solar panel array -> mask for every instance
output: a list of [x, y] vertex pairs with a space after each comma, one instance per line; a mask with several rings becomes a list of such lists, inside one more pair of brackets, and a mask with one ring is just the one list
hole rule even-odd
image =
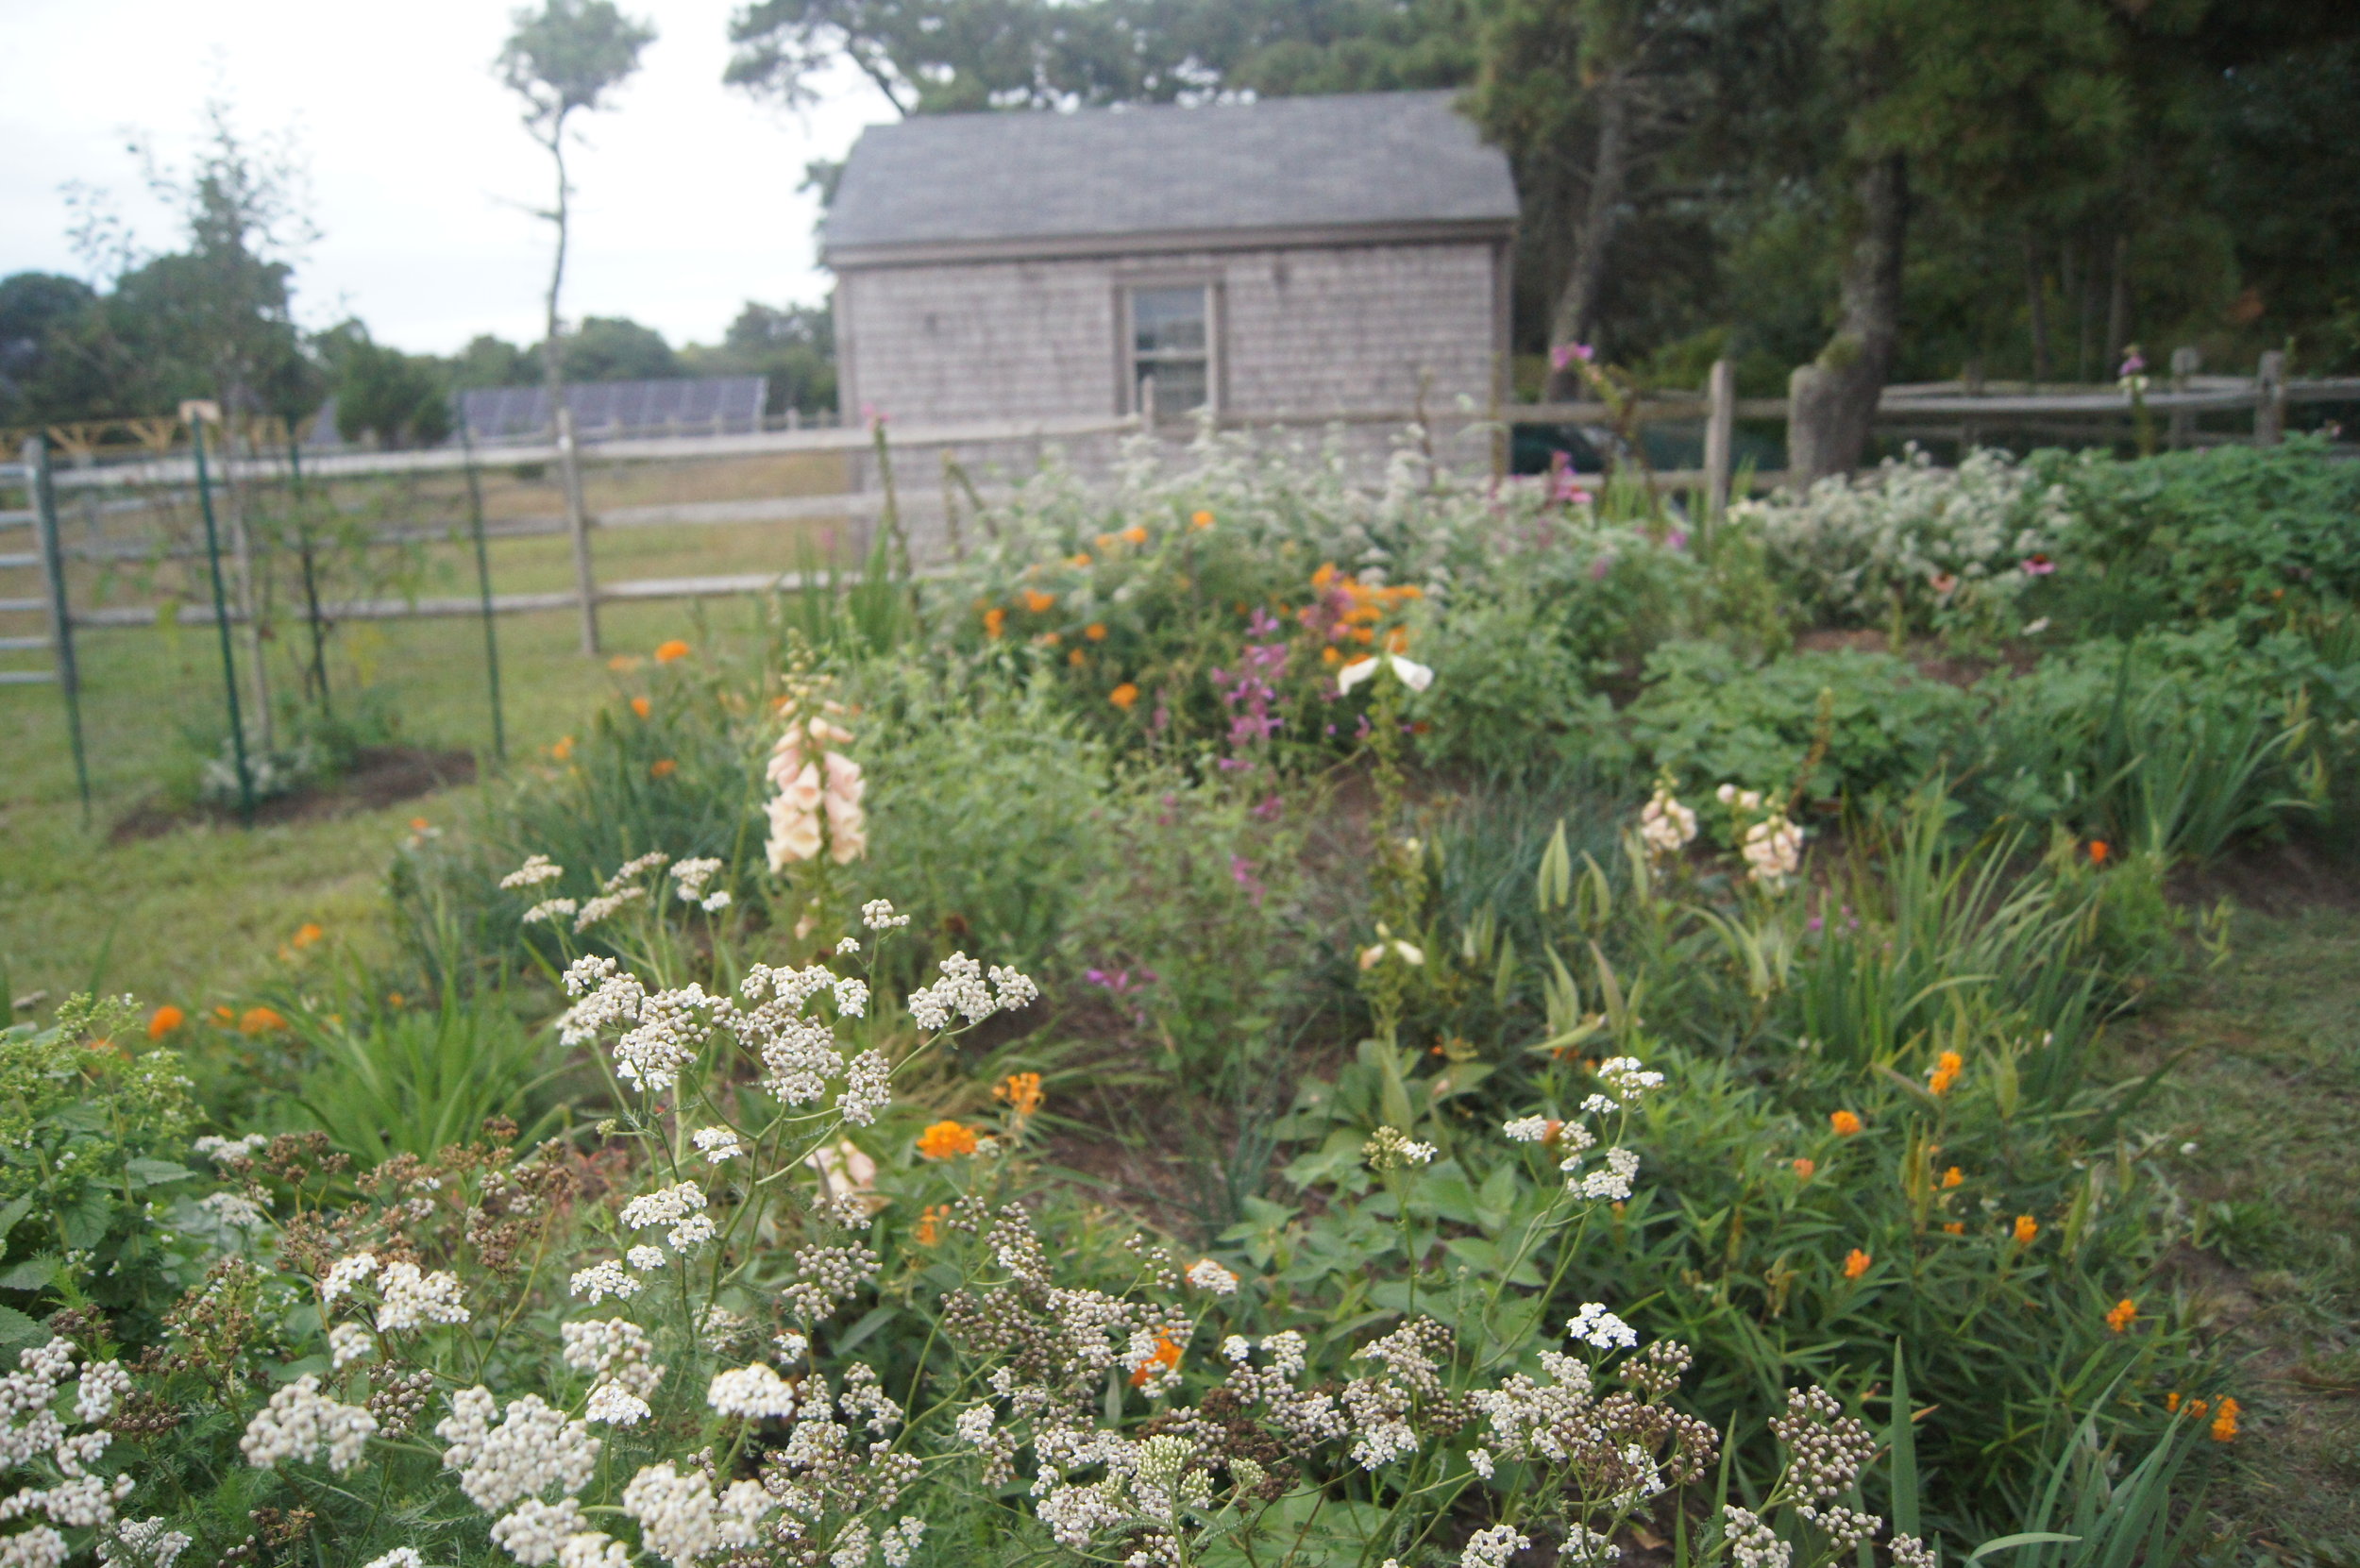
[[[759, 431], [767, 397], [767, 377], [753, 376], [579, 383], [565, 388], [579, 438], [587, 441], [673, 431], [700, 434]], [[492, 442], [547, 437], [552, 427], [549, 397], [544, 386], [467, 390], [460, 394], [460, 412], [476, 440]]]

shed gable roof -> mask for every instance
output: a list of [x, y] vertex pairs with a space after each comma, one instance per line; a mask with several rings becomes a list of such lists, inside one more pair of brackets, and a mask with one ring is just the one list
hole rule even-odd
[[1058, 249], [1080, 240], [1223, 231], [1446, 225], [1502, 227], [1514, 221], [1518, 204], [1506, 160], [1454, 109], [1451, 92], [1404, 92], [1264, 99], [1249, 104], [925, 115], [865, 130], [851, 152], [826, 222], [825, 253], [837, 262], [910, 246], [1022, 251], [1031, 241]]

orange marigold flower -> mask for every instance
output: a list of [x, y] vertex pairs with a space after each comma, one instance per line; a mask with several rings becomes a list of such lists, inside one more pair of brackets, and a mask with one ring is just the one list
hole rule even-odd
[[1954, 1165], [1946, 1170], [1941, 1180], [1941, 1186], [1947, 1189], [1955, 1188], [1963, 1184], [1964, 1178], [1962, 1169]]
[[942, 1160], [973, 1154], [978, 1146], [978, 1138], [974, 1130], [955, 1121], [943, 1120], [927, 1126], [917, 1140], [917, 1151], [922, 1157], [932, 1160]]
[[299, 950], [314, 945], [324, 938], [324, 930], [318, 923], [307, 921], [298, 927], [290, 939], [293, 947]]
[[1871, 1254], [1855, 1247], [1848, 1254], [1843, 1265], [1843, 1274], [1847, 1279], [1859, 1279], [1871, 1268], [1873, 1260]]
[[1198, 510], [1191, 514], [1191, 523], [1194, 528], [1201, 530], [1208, 529], [1214, 526], [1215, 518], [1213, 512], [1205, 510]]
[[217, 1004], [213, 1010], [216, 1020], [225, 1025], [233, 1023], [236, 1016], [234, 1010], [226, 1004]]
[[1792, 1168], [1799, 1179], [1808, 1180], [1813, 1176], [1816, 1169], [1815, 1161], [1808, 1157], [1798, 1157], [1792, 1161]]
[[1947, 1222], [1942, 1227], [1946, 1233], [1954, 1236], [1964, 1235], [1964, 1222]]
[[1068, 652], [1068, 661], [1070, 666], [1079, 667], [1087, 664], [1088, 657], [1083, 649], [1076, 647]]
[[1091, 565], [1093, 557], [1087, 552], [1081, 552], [1068, 558], [1068, 565], [1076, 568], [1084, 568]]
[[1407, 627], [1395, 627], [1387, 633], [1386, 644], [1388, 651], [1398, 654], [1407, 652], [1409, 645], [1409, 635]]
[[431, 824], [426, 817], [414, 817], [409, 820], [409, 827], [414, 832], [422, 833], [428, 830]]
[[1331, 563], [1325, 563], [1316, 569], [1310, 579], [1310, 584], [1315, 591], [1324, 592], [1337, 576], [1337, 567]]
[[1036, 641], [1042, 646], [1054, 648], [1061, 645], [1062, 637], [1060, 633], [1053, 631], [1039, 634]]
[[1026, 611], [1037, 615], [1044, 613], [1053, 608], [1056, 601], [1054, 595], [1036, 589], [1026, 589], [1022, 596]]
[[652, 654], [657, 663], [666, 664], [686, 657], [691, 652], [690, 646], [686, 641], [675, 638], [667, 640], [658, 645]]
[[2125, 1297], [2105, 1314], [2105, 1321], [2111, 1331], [2118, 1335], [2125, 1333], [2137, 1316], [2137, 1307], [2132, 1300]]
[[2223, 1397], [2209, 1429], [2209, 1437], [2216, 1442], [2226, 1443], [2234, 1441], [2238, 1434], [2239, 1403], [2233, 1397]]
[[1121, 531], [1121, 537], [1127, 542], [1134, 545], [1144, 545], [1149, 538], [1148, 531], [1142, 526], [1136, 524]]
[[651, 712], [651, 703], [649, 698], [643, 695], [632, 697], [630, 701], [631, 710], [639, 717], [644, 719], [649, 717]]
[[1940, 1055], [1929, 1082], [1930, 1092], [1938, 1097], [1947, 1094], [1963, 1071], [1963, 1057], [1957, 1052], [1944, 1051]]
[[2177, 1391], [2166, 1393], [2165, 1407], [2167, 1412], [2177, 1412], [2182, 1402], [2182, 1396]]
[[609, 658], [608, 665], [610, 670], [619, 673], [631, 671], [638, 666], [640, 661], [635, 655], [617, 655]]
[[1084, 634], [1087, 639], [1095, 642], [1104, 641], [1108, 634], [1108, 630], [1104, 622], [1093, 622], [1085, 628]]
[[2035, 1217], [2023, 1213], [2015, 1218], [2013, 1227], [2014, 1239], [2020, 1245], [2029, 1245], [2034, 1240], [2040, 1228]]
[[1154, 1354], [1131, 1374], [1130, 1382], [1133, 1387], [1142, 1387], [1161, 1370], [1177, 1367], [1183, 1354], [1180, 1345], [1167, 1336], [1159, 1334]]
[[1127, 712], [1137, 701], [1140, 694], [1139, 689], [1135, 683], [1124, 682], [1108, 693], [1108, 700], [1117, 707]]
[[549, 748], [549, 754], [554, 760], [565, 761], [570, 757], [576, 744], [573, 736], [566, 734]]
[[238, 1025], [241, 1033], [250, 1036], [278, 1032], [288, 1027], [288, 1021], [283, 1016], [270, 1007], [259, 1005], [247, 1009], [239, 1017]]
[[1333, 666], [1342, 663], [1342, 655], [1340, 649], [1330, 645], [1322, 648], [1322, 657], [1323, 663]]
[[1029, 1117], [1037, 1112], [1044, 1102], [1040, 1074], [1035, 1071], [1011, 1074], [992, 1090], [993, 1096], [1008, 1104], [1012, 1112], [1020, 1118]]
[[677, 771], [678, 764], [676, 759], [663, 758], [651, 763], [649, 767], [649, 773], [652, 778], [661, 779], [668, 777]]
[[950, 1215], [950, 1205], [929, 1206], [922, 1210], [914, 1233], [914, 1238], [919, 1245], [932, 1247], [940, 1240], [939, 1224]]
[[1375, 635], [1373, 630], [1366, 627], [1351, 627], [1347, 634], [1354, 640], [1365, 646], [1374, 643]]
[[994, 606], [986, 610], [983, 615], [983, 622], [987, 636], [996, 639], [1003, 635], [1003, 626], [1007, 611], [1003, 607]]
[[187, 1019], [183, 1009], [174, 1004], [164, 1004], [155, 1009], [147, 1024], [146, 1035], [152, 1040], [159, 1039], [181, 1027]]
[[2109, 844], [2104, 840], [2093, 839], [2088, 846], [2088, 853], [2091, 864], [2097, 866], [2104, 864], [2111, 852]]
[[1864, 1127], [1862, 1120], [1855, 1112], [1846, 1109], [1832, 1112], [1829, 1119], [1832, 1131], [1839, 1137], [1848, 1138], [1858, 1135]]

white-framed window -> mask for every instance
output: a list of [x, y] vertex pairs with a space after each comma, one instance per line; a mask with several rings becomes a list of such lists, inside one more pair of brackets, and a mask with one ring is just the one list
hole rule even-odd
[[1204, 282], [1145, 282], [1128, 286], [1123, 293], [1127, 372], [1125, 385], [1128, 413], [1148, 407], [1147, 382], [1154, 381], [1153, 405], [1158, 417], [1184, 414], [1217, 401], [1217, 335], [1215, 290]]

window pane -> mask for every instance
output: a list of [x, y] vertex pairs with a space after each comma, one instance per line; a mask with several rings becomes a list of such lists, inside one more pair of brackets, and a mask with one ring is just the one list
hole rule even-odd
[[1206, 346], [1206, 291], [1201, 287], [1138, 290], [1131, 295], [1136, 351], [1144, 354], [1160, 352], [1203, 353]]
[[[1141, 386], [1152, 378], [1155, 384], [1155, 410], [1160, 416], [1188, 412], [1205, 405], [1207, 400], [1207, 373], [1205, 360], [1168, 359], [1139, 362], [1136, 369]], [[1140, 392], [1136, 407], [1145, 407], [1145, 394]]]

